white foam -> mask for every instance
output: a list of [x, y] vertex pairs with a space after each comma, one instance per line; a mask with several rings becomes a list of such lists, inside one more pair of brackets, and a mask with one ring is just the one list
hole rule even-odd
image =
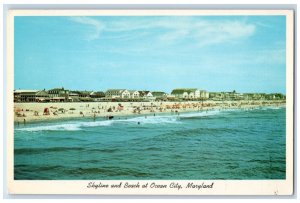
[[144, 124], [159, 124], [176, 123], [180, 124], [181, 123], [180, 118], [199, 117], [211, 116], [216, 115], [220, 113], [220, 111], [207, 111], [207, 112], [185, 113], [183, 113], [179, 115], [156, 115], [158, 116], [149, 115], [136, 117], [125, 119], [124, 118], [120, 119], [107, 120], [95, 121], [84, 121], [70, 122], [61, 124], [51, 125], [37, 126], [21, 128], [17, 128], [16, 130], [23, 131], [75, 131], [82, 130], [82, 128], [94, 127], [101, 126], [109, 126], [115, 124], [136, 124], [138, 123], [143, 125]]
[[276, 110], [281, 109], [286, 107], [284, 106], [276, 106], [278, 107], [272, 106], [268, 106], [270, 107], [264, 107], [264, 109], [271, 109]]
[[15, 130], [24, 131], [77, 131], [82, 129], [82, 127], [89, 127], [104, 126], [108, 126], [112, 124], [112, 121], [108, 120], [106, 121], [87, 122], [63, 123], [65, 124], [39, 126], [31, 127], [17, 129]]
[[[152, 116], [147, 116], [131, 118], [126, 120], [119, 120], [119, 122], [124, 122], [137, 123], [139, 122], [141, 124], [155, 124], [172, 123], [179, 122], [178, 120], [178, 116], [154, 116], [150, 115]], [[118, 122], [118, 120], [115, 121]]]
[[30, 127], [17, 129], [15, 130], [24, 131], [33, 131], [31, 132], [38, 131], [75, 131], [80, 130], [79, 126], [76, 124], [62, 124], [58, 125], [52, 125], [42, 126]]
[[217, 110], [212, 110], [210, 111], [203, 111], [194, 113], [190, 113], [184, 114], [179, 115], [179, 117], [184, 118], [201, 117], [212, 116], [220, 114], [221, 111]]
[[80, 127], [90, 127], [105, 126], [109, 126], [115, 121], [111, 120], [106, 120], [102, 121], [97, 121], [83, 122], [79, 123]]

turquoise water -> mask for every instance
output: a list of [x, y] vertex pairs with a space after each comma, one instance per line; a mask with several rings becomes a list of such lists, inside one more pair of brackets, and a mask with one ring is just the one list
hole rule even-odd
[[178, 179], [194, 180], [201, 179], [285, 179], [286, 166], [285, 157], [286, 145], [285, 141], [286, 137], [285, 133], [286, 123], [285, 108], [263, 108], [251, 110], [230, 110], [186, 113], [179, 115], [164, 115], [115, 118], [114, 120], [103, 120], [99, 118], [95, 121], [86, 118], [84, 119], [27, 124], [15, 128], [14, 170], [15, 180], [85, 180], [91, 179], [106, 180], [130, 180], [165, 179], [165, 180]]

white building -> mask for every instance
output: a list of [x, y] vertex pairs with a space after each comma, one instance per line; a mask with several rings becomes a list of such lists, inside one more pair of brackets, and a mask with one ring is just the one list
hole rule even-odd
[[126, 91], [124, 90], [126, 89], [110, 89], [106, 91], [105, 96], [105, 97], [114, 99], [115, 98], [121, 98], [122, 96], [122, 92]]
[[145, 100], [150, 101], [154, 101], [155, 99], [155, 98], [151, 92], [149, 91], [139, 91], [139, 97]]
[[208, 99], [209, 97], [209, 92], [208, 92], [204, 90], [200, 90], [199, 93], [200, 91], [200, 97], [198, 98], [204, 99]]
[[185, 88], [183, 89], [174, 89], [171, 94], [175, 96], [176, 98], [183, 99], [208, 99], [209, 97], [209, 93], [207, 91], [194, 88]]
[[136, 99], [140, 97], [140, 95], [139, 91], [135, 90], [129, 90], [130, 96], [130, 98], [135, 99]]
[[122, 91], [121, 92], [121, 96], [120, 97], [124, 99], [127, 99], [131, 97], [130, 92], [128, 90], [124, 90]]

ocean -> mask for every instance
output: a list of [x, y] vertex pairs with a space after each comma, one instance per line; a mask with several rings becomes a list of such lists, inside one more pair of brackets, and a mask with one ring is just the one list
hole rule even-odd
[[238, 180], [285, 179], [286, 175], [286, 108], [263, 107], [249, 110], [240, 109], [232, 110], [216, 110], [177, 114], [144, 115], [121, 117], [117, 117], [112, 120], [105, 120], [99, 117], [94, 121], [90, 118], [31, 123], [25, 125], [15, 126], [14, 141], [14, 180], [206, 180], [210, 179], [217, 180]]

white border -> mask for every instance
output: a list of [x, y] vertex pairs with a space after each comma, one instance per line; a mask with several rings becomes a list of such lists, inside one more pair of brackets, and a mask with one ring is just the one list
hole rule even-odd
[[[289, 10], [15, 10], [9, 12], [7, 24], [7, 79], [7, 114], [8, 146], [7, 150], [8, 154], [8, 166], [7, 170], [8, 178], [8, 189], [11, 194], [110, 194], [114, 194], [157, 195], [209, 195], [275, 195], [291, 195], [293, 192], [293, 64], [294, 56], [293, 47], [294, 43], [293, 38], [294, 29], [293, 16], [293, 12]], [[13, 114], [13, 65], [13, 35], [14, 31], [12, 26], [14, 22], [13, 17], [16, 16], [26, 16], [38, 15], [48, 16], [57, 15], [61, 16], [74, 15], [83, 15], [87, 16], [96, 15], [132, 15], [136, 16], [147, 15], [236, 15], [286, 15], [287, 19], [287, 51], [287, 80], [287, 132], [286, 141], [287, 145], [286, 149], [287, 153], [286, 162], [287, 169], [286, 180], [270, 180], [248, 181], [228, 181], [214, 180], [210, 181], [206, 180], [203, 182], [214, 182], [214, 189], [210, 190], [199, 190], [184, 189], [179, 191], [167, 189], [119, 189], [93, 190], [85, 188], [89, 181], [17, 181], [13, 180]], [[133, 183], [140, 182], [141, 185], [145, 182], [150, 183], [154, 181], [126, 181]], [[121, 182], [119, 181], [100, 181], [103, 183]], [[175, 181], [158, 181], [155, 182], [168, 183]], [[204, 181], [192, 181], [195, 183], [201, 183]], [[184, 184], [186, 181], [176, 181]]]

